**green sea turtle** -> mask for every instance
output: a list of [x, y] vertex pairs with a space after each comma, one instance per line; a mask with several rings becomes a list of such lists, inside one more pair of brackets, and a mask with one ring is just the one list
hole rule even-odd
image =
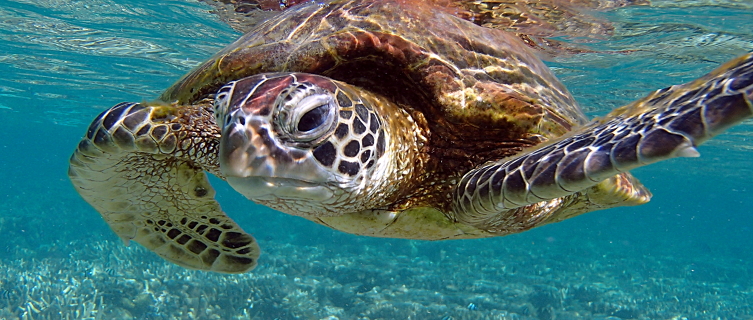
[[434, 240], [503, 236], [596, 210], [648, 202], [650, 194], [627, 170], [673, 157], [697, 156], [696, 146], [753, 114], [753, 54], [738, 58], [694, 82], [659, 90], [602, 118], [589, 122], [563, 85], [517, 36], [502, 31], [481, 27], [420, 2], [352, 0], [296, 6], [263, 23], [192, 71], [151, 103], [120, 103], [95, 118], [70, 160], [69, 176], [75, 187], [124, 241], [134, 240], [168, 260], [185, 267], [231, 273], [246, 272], [255, 266], [261, 251], [254, 239], [222, 212], [204, 172], [215, 174], [254, 202], [346, 232], [368, 236]]

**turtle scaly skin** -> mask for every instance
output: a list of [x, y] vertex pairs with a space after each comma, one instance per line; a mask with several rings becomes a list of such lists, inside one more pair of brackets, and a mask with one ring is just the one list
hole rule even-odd
[[223, 213], [206, 178], [206, 171], [226, 180], [234, 189], [257, 203], [350, 233], [372, 236], [431, 240], [503, 236], [592, 211], [647, 202], [651, 195], [627, 170], [673, 157], [698, 155], [694, 147], [753, 114], [753, 55], [744, 56], [689, 84], [663, 89], [590, 123], [565, 88], [516, 35], [477, 26], [420, 1], [347, 1], [296, 6], [261, 24], [164, 91], [159, 101], [147, 104], [123, 103], [98, 115], [70, 159], [69, 177], [78, 191], [125, 241], [134, 240], [168, 260], [190, 268], [232, 273], [250, 271], [256, 264], [260, 252], [255, 240]]
[[504, 215], [499, 212], [512, 212], [516, 208], [566, 196], [598, 184], [605, 179], [638, 167], [677, 157], [699, 157], [697, 146], [743, 120], [753, 115], [753, 53], [730, 62], [711, 73], [690, 83], [659, 90], [627, 106], [615, 110], [602, 119], [598, 119], [565, 136], [514, 157], [479, 167], [466, 174], [455, 190], [454, 219], [483, 228], [491, 223], [490, 219], [501, 219]]
[[208, 181], [204, 170], [219, 175], [217, 160], [219, 145], [219, 128], [212, 122], [205, 121], [213, 118], [210, 105], [186, 106], [146, 106], [135, 103], [121, 103], [101, 113], [92, 123], [70, 160], [69, 176], [78, 191], [103, 217], [117, 235], [126, 242], [134, 240], [169, 261], [185, 267], [228, 273], [244, 272], [253, 268], [260, 253], [260, 249], [254, 239], [223, 213], [214, 198], [215, 193]]

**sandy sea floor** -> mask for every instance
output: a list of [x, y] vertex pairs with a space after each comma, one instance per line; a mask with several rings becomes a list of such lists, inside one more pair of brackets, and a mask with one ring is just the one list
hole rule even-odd
[[77, 242], [43, 247], [36, 251], [23, 249], [10, 255], [15, 258], [0, 260], [0, 319], [438, 319], [541, 319], [753, 319], [753, 280], [746, 264], [717, 258], [694, 256], [693, 260], [673, 255], [636, 257], [635, 252], [615, 250], [604, 256], [604, 250], [584, 246], [556, 249], [557, 243], [521, 245], [518, 240], [513, 247], [478, 250], [469, 242], [455, 248], [428, 242], [399, 241], [400, 246], [344, 245], [334, 252], [332, 247], [300, 246], [263, 241], [264, 254], [260, 266], [249, 274], [225, 275], [187, 270], [164, 262], [137, 245], [126, 247], [117, 242], [102, 241], [92, 243]]

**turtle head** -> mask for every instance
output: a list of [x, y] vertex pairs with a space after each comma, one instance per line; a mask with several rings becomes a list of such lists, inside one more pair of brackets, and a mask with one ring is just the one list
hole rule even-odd
[[309, 217], [338, 215], [379, 206], [384, 183], [396, 168], [387, 149], [390, 133], [377, 109], [358, 89], [322, 76], [297, 73], [274, 73], [257, 75], [231, 82], [220, 89], [215, 98], [215, 115], [222, 132], [219, 159], [221, 171], [231, 186], [251, 200], [287, 213]]

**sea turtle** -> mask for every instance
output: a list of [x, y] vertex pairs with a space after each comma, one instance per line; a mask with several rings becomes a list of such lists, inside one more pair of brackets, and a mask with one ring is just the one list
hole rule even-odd
[[254, 267], [261, 252], [255, 240], [222, 212], [204, 171], [220, 177], [251, 201], [346, 232], [368, 236], [434, 240], [503, 236], [596, 210], [648, 202], [650, 194], [627, 170], [668, 158], [698, 156], [695, 146], [753, 114], [753, 54], [738, 58], [696, 81], [659, 90], [598, 120], [588, 121], [567, 90], [519, 38], [503, 31], [481, 27], [418, 1], [382, 0], [352, 0], [298, 5], [261, 24], [178, 81], [153, 103], [120, 103], [95, 118], [70, 160], [69, 176], [77, 190], [125, 242], [132, 239], [166, 259], [185, 267], [231, 273], [246, 272]]

